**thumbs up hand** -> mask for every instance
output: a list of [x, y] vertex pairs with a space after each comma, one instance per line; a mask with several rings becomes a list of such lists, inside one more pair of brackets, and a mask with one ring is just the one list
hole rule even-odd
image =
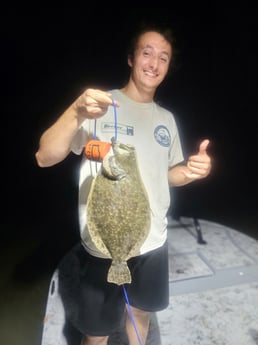
[[209, 155], [207, 153], [207, 148], [209, 144], [209, 140], [205, 138], [200, 144], [198, 153], [189, 157], [187, 162], [187, 166], [188, 170], [184, 172], [185, 176], [191, 179], [191, 180], [195, 180], [204, 178], [209, 175], [211, 168], [211, 159]]

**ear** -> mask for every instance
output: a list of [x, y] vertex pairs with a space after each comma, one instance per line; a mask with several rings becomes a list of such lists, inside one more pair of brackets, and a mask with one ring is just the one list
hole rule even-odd
[[129, 67], [132, 67], [133, 65], [132, 56], [130, 55], [128, 55], [128, 59], [127, 60]]

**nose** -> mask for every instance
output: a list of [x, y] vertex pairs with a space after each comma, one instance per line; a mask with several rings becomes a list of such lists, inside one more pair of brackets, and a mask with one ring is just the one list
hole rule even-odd
[[149, 61], [149, 65], [152, 69], [156, 69], [158, 65], [158, 57], [153, 55], [152, 55]]

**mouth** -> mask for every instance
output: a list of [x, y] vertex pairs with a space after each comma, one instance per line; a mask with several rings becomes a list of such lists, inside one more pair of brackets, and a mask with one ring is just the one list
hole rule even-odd
[[158, 77], [158, 73], [148, 70], [144, 70], [144, 74], [149, 77], [151, 78], [155, 78]]

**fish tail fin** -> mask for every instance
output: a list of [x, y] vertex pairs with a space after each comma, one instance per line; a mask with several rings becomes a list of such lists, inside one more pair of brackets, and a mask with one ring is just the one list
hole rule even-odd
[[116, 285], [121, 285], [127, 283], [131, 284], [131, 274], [127, 264], [126, 261], [122, 261], [124, 262], [112, 262], [112, 263], [109, 269], [107, 279], [108, 282], [118, 284]]

